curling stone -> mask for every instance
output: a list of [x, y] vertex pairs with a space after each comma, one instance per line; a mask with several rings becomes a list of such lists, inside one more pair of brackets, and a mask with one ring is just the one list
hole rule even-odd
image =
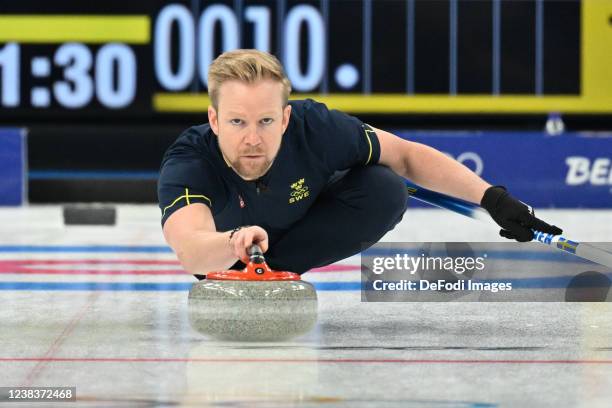
[[317, 297], [315, 289], [310, 283], [302, 281], [299, 274], [271, 270], [265, 261], [262, 251], [257, 245], [253, 245], [248, 252], [250, 256], [249, 262], [243, 270], [233, 270], [208, 273], [206, 279], [194, 283], [189, 293], [189, 317], [192, 327], [202, 334], [219, 340], [242, 341], [273, 341], [284, 340], [304, 334], [311, 330], [317, 320]]
[[570, 280], [565, 293], [565, 302], [605, 302], [608, 296], [612, 283], [606, 274], [595, 271], [586, 271], [575, 276]]

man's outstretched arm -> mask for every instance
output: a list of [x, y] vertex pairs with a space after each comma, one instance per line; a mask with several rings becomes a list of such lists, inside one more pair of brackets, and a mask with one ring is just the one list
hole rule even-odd
[[379, 163], [390, 167], [395, 173], [410, 180], [423, 187], [481, 205], [489, 212], [492, 217], [502, 228], [500, 235], [507, 238], [522, 241], [530, 241], [533, 236], [532, 229], [556, 235], [561, 234], [562, 230], [555, 226], [550, 225], [535, 217], [531, 208], [511, 196], [504, 187], [491, 185], [482, 179], [465, 166], [435, 149], [420, 143], [408, 141], [382, 130], [373, 128], [377, 135], [380, 143], [381, 151]]
[[480, 204], [485, 191], [490, 185], [462, 164], [433, 148], [423, 144], [409, 141], [398, 137], [388, 132], [379, 129], [373, 128], [378, 136], [381, 148], [380, 163], [389, 167], [397, 174], [408, 179], [425, 188], [450, 195], [470, 202]]
[[191, 274], [205, 275], [211, 271], [225, 270], [232, 266], [239, 259], [245, 261], [248, 257], [246, 250], [253, 243], [259, 244], [264, 252], [268, 250], [268, 239], [266, 231], [257, 226], [244, 227], [236, 231], [217, 232], [212, 214], [208, 206], [200, 203], [195, 203], [176, 210], [166, 221], [163, 228], [164, 237], [176, 254], [184, 269]]

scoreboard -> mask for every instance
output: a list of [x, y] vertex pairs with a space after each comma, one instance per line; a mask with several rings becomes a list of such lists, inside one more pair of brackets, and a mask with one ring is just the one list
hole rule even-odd
[[313, 97], [333, 107], [356, 113], [541, 113], [555, 111], [570, 113], [612, 113], [612, 0], [375, 0], [299, 0], [161, 1], [132, 2], [113, 0], [101, 2], [23, 0], [0, 3], [0, 118], [61, 118], [142, 118], [206, 112], [208, 101], [206, 86], [208, 65], [221, 52], [237, 48], [256, 48], [274, 53], [282, 61], [293, 88], [293, 98]]

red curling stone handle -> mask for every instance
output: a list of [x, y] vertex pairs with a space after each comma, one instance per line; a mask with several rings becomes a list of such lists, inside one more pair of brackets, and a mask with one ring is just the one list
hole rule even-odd
[[261, 281], [296, 281], [301, 280], [300, 275], [292, 272], [280, 271], [274, 271], [266, 264], [262, 249], [257, 245], [253, 245], [247, 249], [249, 256], [249, 262], [243, 270], [230, 270], [214, 272], [209, 272], [206, 279], [219, 280]]

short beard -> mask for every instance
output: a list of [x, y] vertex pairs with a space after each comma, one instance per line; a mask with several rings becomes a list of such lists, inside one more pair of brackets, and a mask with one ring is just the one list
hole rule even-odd
[[266, 158], [263, 162], [254, 167], [249, 165], [245, 165], [238, 159], [234, 161], [230, 162], [232, 169], [242, 178], [246, 180], [254, 180], [259, 178], [265, 174], [268, 171], [272, 164], [272, 162]]

